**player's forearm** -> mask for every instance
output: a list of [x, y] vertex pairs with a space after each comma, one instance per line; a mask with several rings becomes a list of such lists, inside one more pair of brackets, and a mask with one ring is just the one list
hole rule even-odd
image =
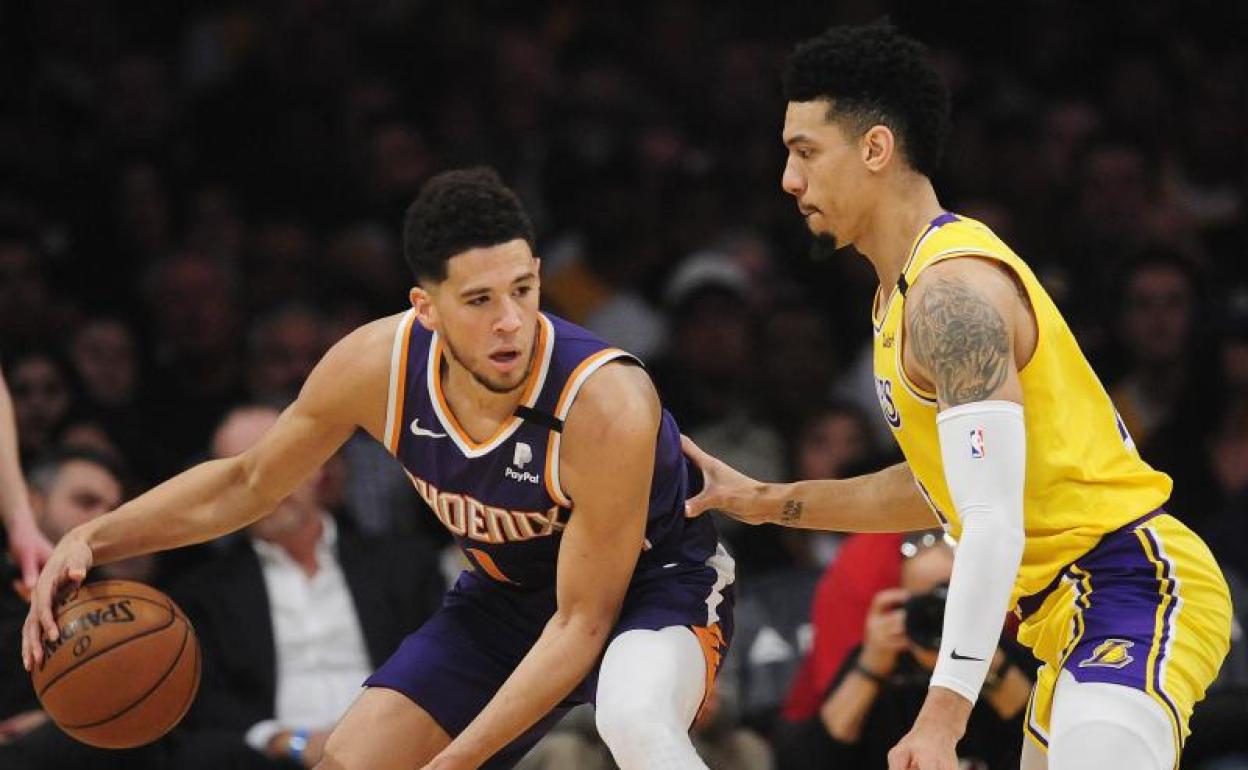
[[760, 513], [770, 522], [797, 528], [858, 532], [888, 532], [921, 529], [937, 525], [937, 520], [917, 489], [911, 472], [904, 462], [877, 472], [844, 480], [812, 480], [781, 484], [760, 484], [739, 503], [741, 509]]
[[443, 757], [456, 760], [454, 766], [476, 767], [505, 746], [557, 706], [586, 677], [601, 654], [614, 621], [613, 617], [563, 616], [556, 614], [548, 623], [540, 637], [486, 707], [442, 753]]
[[166, 550], [215, 538], [238, 529], [255, 520], [271, 509], [275, 501], [266, 499], [251, 487], [244, 467], [237, 457], [202, 463], [176, 476], [111, 512], [73, 530], [69, 536], [82, 538], [91, 549], [95, 564], [107, 563], [142, 554]]

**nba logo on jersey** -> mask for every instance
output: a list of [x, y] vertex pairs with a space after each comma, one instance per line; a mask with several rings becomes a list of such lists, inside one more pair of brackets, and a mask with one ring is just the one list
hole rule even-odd
[[972, 459], [982, 459], [985, 455], [984, 433], [982, 428], [977, 428], [970, 431], [970, 450]]
[[517, 442], [514, 449], [513, 464], [517, 467], [522, 468], [532, 460], [532, 450], [529, 444], [522, 442]]

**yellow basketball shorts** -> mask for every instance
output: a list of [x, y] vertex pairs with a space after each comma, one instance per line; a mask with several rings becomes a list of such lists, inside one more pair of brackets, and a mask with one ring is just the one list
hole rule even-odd
[[1206, 544], [1181, 522], [1159, 509], [1103, 537], [1093, 549], [1065, 568], [1047, 591], [1019, 601], [1020, 639], [1042, 663], [1026, 714], [1025, 733], [1047, 751], [1054, 692], [1060, 671], [1066, 669], [1077, 681], [1119, 684], [1143, 691], [1160, 704], [1171, 720], [1177, 753], [1187, 737], [1192, 710], [1216, 676], [1229, 649], [1232, 610], [1226, 581]]

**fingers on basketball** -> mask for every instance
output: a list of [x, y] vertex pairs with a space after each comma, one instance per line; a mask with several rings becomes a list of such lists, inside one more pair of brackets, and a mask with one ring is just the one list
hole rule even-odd
[[79, 587], [56, 606], [56, 618], [60, 628], [59, 639], [43, 641], [43, 659], [31, 668], [32, 684], [43, 708], [62, 730], [83, 743], [103, 748], [127, 748], [150, 743], [172, 729], [186, 713], [197, 691], [200, 675], [200, 651], [194, 631], [188, 619], [170, 598], [154, 588], [132, 581], [110, 580]]

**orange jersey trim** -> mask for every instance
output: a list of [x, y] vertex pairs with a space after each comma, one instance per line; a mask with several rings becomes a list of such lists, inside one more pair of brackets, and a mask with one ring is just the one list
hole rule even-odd
[[385, 438], [386, 447], [392, 455], [397, 453], [404, 413], [411, 329], [415, 319], [415, 311], [408, 311], [400, 321], [396, 333], [391, 366], [391, 390], [388, 401], [388, 428]]
[[[576, 395], [589, 376], [600, 367], [614, 359], [631, 356], [627, 352], [617, 348], [607, 348], [586, 358], [573, 370], [567, 380], [556, 404], [554, 415], [558, 420], [565, 420]], [[564, 508], [572, 507], [572, 500], [563, 492], [559, 478], [558, 458], [561, 441], [561, 432], [551, 431], [547, 446], [544, 483], [549, 496]]]
[[[458, 439], [473, 452], [478, 451], [493, 444], [520, 422], [520, 418], [514, 416], [501, 424], [489, 438], [480, 442], [474, 440], [461, 426], [450, 407], [443, 389], [440, 374], [444, 351], [444, 344], [440, 336], [436, 342], [431, 362], [430, 378], [434, 392], [447, 428], [455, 432]], [[533, 361], [525, 388], [521, 397], [521, 403], [530, 406], [539, 382], [543, 379], [541, 370], [546, 366], [546, 351], [551, 342], [545, 318], [538, 322], [538, 338], [533, 353]]]
[[467, 548], [466, 550], [488, 576], [497, 581], [514, 585], [518, 585], [514, 581], [507, 577], [497, 565], [490, 555], [481, 549], [473, 548]]

